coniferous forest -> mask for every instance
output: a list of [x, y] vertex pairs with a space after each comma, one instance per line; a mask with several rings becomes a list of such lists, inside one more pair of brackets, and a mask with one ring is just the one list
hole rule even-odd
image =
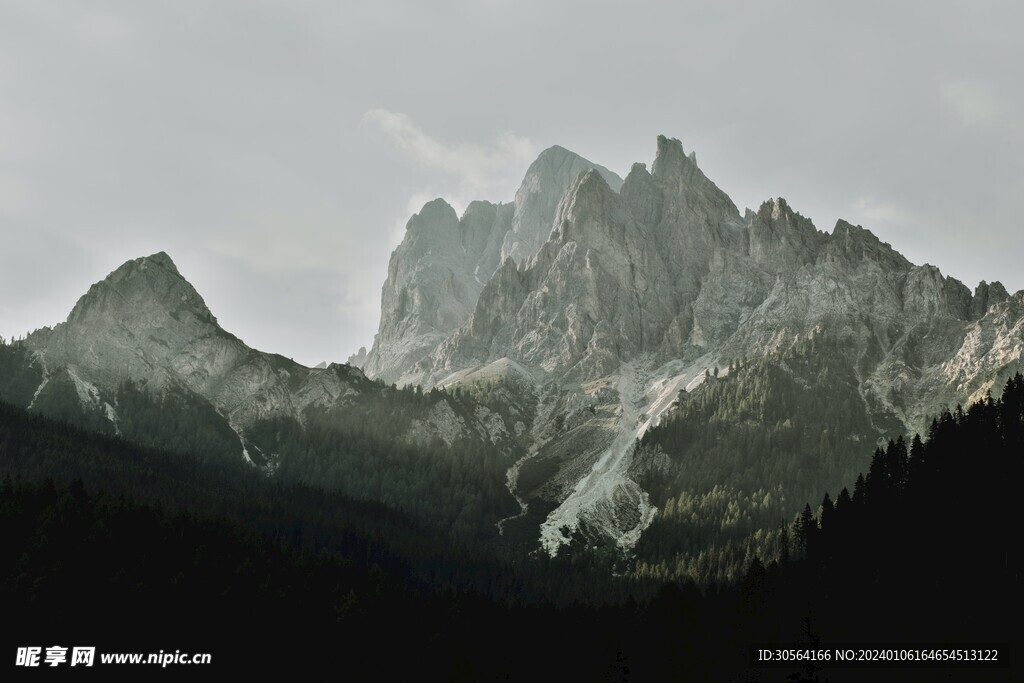
[[[673, 526], [685, 523], [683, 499], [668, 485], [660, 495], [665, 519], [651, 528], [634, 561], [582, 546], [553, 558], [519, 552], [493, 533], [493, 521], [516, 508], [500, 484], [507, 456], [476, 453], [470, 445], [396, 445], [364, 420], [339, 425], [269, 422], [248, 438], [268, 446], [276, 440], [282, 476], [268, 477], [236, 458], [219, 457], [215, 445], [232, 439], [187, 396], [151, 397], [141, 388], [125, 384], [119, 395], [127, 434], [156, 434], [157, 415], [173, 415], [204, 428], [201, 440], [177, 440], [175, 429], [148, 444], [26, 410], [16, 373], [0, 403], [0, 526], [5, 538], [0, 557], [0, 605], [26, 642], [53, 638], [146, 649], [163, 637], [179, 648], [215, 652], [214, 666], [270, 671], [315, 661], [351, 677], [370, 671], [375, 679], [478, 680], [1009, 680], [1013, 668], [845, 668], [818, 664], [772, 668], [753, 665], [750, 649], [756, 644], [977, 643], [1009, 645], [1000, 663], [1008, 664], [1021, 572], [1015, 494], [1024, 453], [1024, 377], [1013, 376], [999, 397], [937, 415], [926, 435], [894, 438], [863, 457], [861, 472], [840, 466], [841, 487], [806, 502], [792, 523], [765, 524], [759, 535], [735, 534], [720, 558], [699, 555], [676, 572], [669, 561], [682, 553]], [[639, 448], [672, 451], [691, 411], [711, 410], [712, 402], [694, 401]], [[730, 562], [738, 568], [733, 581], [712, 570], [692, 571], [700, 563]], [[752, 365], [734, 381], [769, 382], [770, 368]], [[16, 347], [7, 346], [0, 360], [16, 369]], [[711, 384], [711, 391], [731, 391], [729, 378]], [[424, 398], [411, 391], [401, 399], [415, 405]], [[827, 421], [849, 419], [840, 407]], [[724, 431], [725, 444], [744, 435]], [[815, 447], [830, 448], [826, 434]], [[828, 365], [810, 369], [828, 376]]]

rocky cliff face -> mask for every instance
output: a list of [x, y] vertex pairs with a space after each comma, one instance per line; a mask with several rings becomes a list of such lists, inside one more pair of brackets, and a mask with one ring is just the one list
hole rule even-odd
[[34, 333], [25, 341], [48, 370], [67, 369], [82, 381], [109, 390], [128, 379], [143, 382], [157, 390], [170, 385], [180, 385], [212, 402], [235, 425], [246, 425], [258, 419], [295, 411], [294, 391], [309, 381], [312, 371], [282, 357], [256, 352], [220, 327], [198, 292], [184, 279], [168, 256], [161, 253], [125, 263], [81, 298], [65, 322], [51, 330]]
[[[1024, 352], [1024, 291], [1010, 295], [998, 282], [982, 283], [973, 291], [931, 266], [913, 264], [869, 231], [840, 220], [830, 233], [822, 232], [779, 197], [742, 214], [675, 140], [659, 136], [652, 170], [635, 163], [625, 181], [561, 148], [550, 148], [533, 164], [513, 204], [471, 203], [460, 219], [444, 200], [433, 200], [409, 221], [404, 240], [391, 257], [379, 331], [371, 352], [354, 357], [372, 378], [431, 387], [466, 387], [487, 400], [457, 412], [444, 393], [421, 395], [408, 433], [394, 436], [407, 443], [472, 440], [480, 447], [528, 442], [530, 451], [508, 471], [509, 488], [523, 506], [523, 515], [503, 521], [500, 529], [533, 534], [553, 554], [580, 532], [631, 549], [657, 512], [635, 478], [633, 445], [710, 375], [740, 359], [780, 359], [799, 342], [823, 335], [844, 351], [833, 363], [851, 387], [845, 398], [870, 430], [830, 437], [867, 444], [892, 433], [920, 430], [939, 409], [996, 392], [1021, 365]], [[205, 402], [240, 435], [239, 452], [247, 457], [245, 431], [271, 417], [293, 418], [301, 423], [313, 408], [328, 421], [334, 411], [388, 403], [395, 396], [348, 364], [314, 369], [251, 348], [225, 330], [165, 253], [127, 262], [83, 296], [65, 323], [34, 333], [24, 342], [36, 364], [18, 383], [39, 381], [31, 401], [56, 406], [55, 391], [93, 408], [96, 417], [117, 426], [116, 388], [128, 378], [158, 392], [172, 389]], [[830, 400], [828, 381], [794, 375], [781, 360], [777, 368], [822, 401]], [[759, 452], [750, 456], [750, 467], [772, 468]]]
[[[453, 371], [507, 357], [569, 381], [589, 382], [615, 373], [619, 363], [642, 359], [651, 366], [706, 357], [758, 357], [817, 330], [860, 341], [866, 365], [874, 367], [904, 338], [930, 329], [929, 344], [936, 344], [937, 326], [945, 330], [947, 346], [966, 334], [966, 328], [1009, 297], [1000, 284], [981, 284], [975, 294], [931, 266], [915, 266], [864, 228], [839, 220], [831, 234], [819, 232], [810, 221], [792, 210], [784, 199], [774, 199], [742, 217], [725, 194], [707, 179], [677, 141], [660, 138], [653, 174], [636, 164], [618, 194], [593, 170], [581, 174], [564, 195], [552, 234], [535, 258], [518, 265], [508, 259], [481, 292], [469, 319], [441, 343], [422, 368], [428, 381], [441, 382]], [[908, 427], [936, 405], [925, 398], [926, 410], [898, 411]]]
[[409, 220], [403, 241], [392, 255], [387, 279], [382, 289], [382, 314], [378, 333], [364, 366], [368, 376], [390, 383], [423, 383], [422, 373], [416, 366], [471, 315], [483, 288], [504, 259], [525, 260], [537, 252], [550, 234], [559, 200], [580, 172], [595, 169], [616, 188], [623, 182], [614, 174], [558, 146], [546, 149], [530, 167], [512, 204], [493, 204], [482, 201], [471, 202], [461, 218], [441, 199], [433, 200]]
[[407, 370], [433, 350], [440, 341], [467, 318], [484, 284], [495, 271], [502, 238], [511, 226], [513, 206], [474, 201], [468, 206], [462, 218], [458, 218], [453, 208], [440, 198], [430, 202], [408, 222], [405, 237], [391, 257], [387, 280], [382, 290], [382, 317], [375, 343], [368, 355], [364, 367], [368, 375], [390, 382], [399, 381]]
[[529, 168], [515, 197], [511, 229], [504, 236], [500, 256], [501, 262], [510, 258], [517, 263], [527, 260], [538, 252], [551, 234], [553, 221], [560, 201], [566, 190], [580, 174], [592, 170], [597, 172], [614, 191], [618, 191], [623, 181], [614, 173], [559, 146], [554, 146], [544, 151]]
[[[116, 397], [120, 384], [129, 380], [157, 395], [171, 390], [209, 404], [239, 436], [239, 452], [249, 457], [244, 432], [255, 423], [272, 418], [287, 417], [303, 421], [307, 411], [347, 409], [358, 404], [364, 396], [384, 390], [382, 385], [369, 381], [361, 371], [349, 365], [331, 364], [319, 369], [307, 368], [284, 357], [255, 350], [221, 328], [201, 297], [164, 252], [127, 262], [94, 286], [77, 303], [66, 322], [34, 332], [24, 342], [42, 376], [33, 403], [62, 387], [71, 387], [82, 405], [116, 428], [118, 419]], [[495, 431], [494, 416], [488, 412], [470, 424], [464, 420], [457, 428], [426, 420], [405, 438], [450, 440], [466, 434], [487, 436]], [[443, 414], [445, 397], [439, 397], [436, 409]]]
[[740, 316], [754, 309], [771, 287], [772, 278], [746, 257], [748, 239], [741, 219], [731, 200], [707, 179], [677, 141], [661, 138], [653, 174], [636, 165], [617, 194], [595, 170], [581, 174], [568, 190], [557, 214], [555, 230], [535, 258], [518, 266], [508, 260], [480, 296], [471, 320], [438, 348], [432, 359], [438, 380], [447, 372], [474, 362], [484, 363], [504, 355], [570, 379], [592, 380], [614, 372], [619, 363], [642, 355], [665, 361], [675, 358], [694, 358], [721, 343], [733, 332]]
[[[505, 236], [502, 263], [474, 295], [460, 300], [460, 322], [437, 335], [406, 376], [427, 386], [456, 384], [472, 373], [504, 363], [528, 369], [540, 398], [535, 450], [516, 472], [526, 473], [518, 494], [554, 507], [541, 532], [545, 544], [553, 553], [581, 525], [631, 544], [651, 514], [642, 493], [626, 474], [632, 443], [669, 407], [678, 391], [699, 383], [707, 370], [740, 358], [761, 358], [817, 333], [836, 338], [853, 351], [847, 360], [858, 378], [865, 408], [881, 424], [917, 430], [944, 405], [979, 397], [1021, 366], [1021, 293], [1010, 297], [998, 283], [980, 285], [974, 293], [931, 266], [915, 266], [868, 230], [839, 220], [831, 233], [823, 233], [779, 197], [741, 215], [727, 195], [708, 179], [678, 141], [659, 136], [652, 171], [636, 163], [620, 188], [599, 169], [580, 169], [560, 197], [550, 233], [541, 241], [522, 239], [514, 225]], [[530, 468], [556, 472], [538, 483]], [[529, 173], [523, 187], [542, 197]], [[517, 194], [516, 211], [528, 203]], [[385, 307], [381, 326], [394, 312]]]

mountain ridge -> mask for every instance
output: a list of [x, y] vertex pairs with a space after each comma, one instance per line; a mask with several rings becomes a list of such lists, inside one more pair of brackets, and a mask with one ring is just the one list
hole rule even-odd
[[[65, 322], [35, 331], [18, 344], [29, 352], [25, 362], [33, 367], [38, 386], [22, 406], [81, 423], [103, 432], [120, 433], [122, 412], [121, 399], [156, 401], [158, 406], [166, 406], [169, 397], [186, 411], [174, 417], [169, 409], [164, 419], [172, 422], [189, 414], [201, 414], [205, 420], [224, 425], [236, 436], [235, 455], [270, 472], [276, 467], [275, 453], [264, 452], [248, 438], [250, 430], [273, 420], [293, 420], [300, 424], [323, 412], [354, 410], [363, 402], [374, 403], [387, 387], [367, 379], [362, 371], [348, 364], [324, 363], [322, 368], [309, 368], [281, 355], [253, 350], [235, 335], [223, 329], [204, 301], [165, 252], [128, 261], [95, 284], [78, 301]], [[394, 437], [411, 443], [473, 439], [502, 450], [513, 427], [482, 406], [474, 415], [454, 415], [449, 396], [432, 397], [422, 419]]]
[[[840, 219], [825, 233], [778, 196], [742, 214], [676, 139], [659, 136], [653, 164], [634, 164], [625, 180], [563, 148], [548, 148], [528, 172], [514, 203], [471, 202], [460, 217], [446, 201], [435, 198], [410, 219], [403, 241], [391, 256], [374, 347], [342, 364], [312, 370], [279, 355], [258, 352], [224, 329], [166, 252], [128, 261], [89, 289], [63, 323], [33, 333], [23, 341], [35, 369], [19, 376], [19, 391], [31, 409], [73, 402], [87, 407], [96, 423], [117, 431], [119, 387], [131, 381], [158, 395], [175, 392], [223, 420], [238, 437], [239, 455], [273, 473], [276, 455], [249, 440], [248, 433], [295, 432], [401, 398], [410, 406], [392, 437], [403, 444], [462, 443], [518, 455], [508, 463], [507, 487], [523, 509], [519, 517], [502, 520], [497, 529], [536, 522], [535, 538], [552, 555], [582, 534], [591, 542], [610, 542], [627, 555], [659, 511], [637, 479], [648, 476], [644, 468], [703, 457], [689, 452], [635, 456], [635, 444], [687, 400], [699, 400], [707, 380], [761, 362], [761, 377], [786, 387], [762, 387], [765, 396], [784, 396], [800, 387], [811, 404], [842, 400], [855, 415], [844, 434], [805, 435], [832, 444], [868, 442], [919, 429], [944, 407], [982, 398], [1020, 368], [1024, 343], [1024, 291], [1010, 295], [999, 282], [981, 282], [973, 291], [933, 266], [913, 264], [872, 232]], [[806, 342], [828, 350], [821, 374], [796, 373], [791, 351]], [[776, 481], [774, 458], [747, 444], [741, 458], [761, 482]], [[827, 488], [863, 463], [849, 462], [808, 484]], [[789, 515], [784, 489], [772, 511]], [[404, 394], [389, 394], [391, 384], [418, 386]], [[754, 491], [729, 492], [747, 501]]]
[[[844, 345], [865, 411], [880, 431], [858, 438], [879, 438], [899, 424], [901, 431], [923, 430], [925, 421], [951, 403], [971, 401], [1002, 385], [1021, 362], [1022, 323], [1002, 285], [979, 285], [974, 292], [932, 266], [916, 266], [869, 230], [840, 219], [828, 234], [777, 197], [741, 215], [731, 199], [704, 174], [677, 139], [659, 136], [652, 170], [635, 163], [620, 188], [611, 188], [598, 170], [584, 169], [566, 186], [546, 241], [528, 260], [506, 259], [480, 291], [467, 319], [442, 340], [431, 339], [432, 351], [388, 376], [426, 387], [457, 385], [462, 377], [502, 361], [537, 370], [541, 413], [550, 417], [535, 424], [533, 458], [557, 471], [538, 495], [557, 506], [546, 528], [598, 527], [613, 537], [635, 538], [634, 522], [648, 513], [628, 474], [631, 439], [620, 443], [622, 434], [638, 438], [671, 407], [664, 388], [693, 389], [715, 366], [726, 366], [730, 358], [759, 358], [786, 349], [797, 340], [828, 333]], [[640, 514], [622, 515], [621, 497], [635, 502]], [[615, 483], [605, 487], [595, 482], [594, 471]], [[547, 533], [549, 552], [563, 543]], [[556, 428], [558, 422], [578, 425], [572, 429]]]

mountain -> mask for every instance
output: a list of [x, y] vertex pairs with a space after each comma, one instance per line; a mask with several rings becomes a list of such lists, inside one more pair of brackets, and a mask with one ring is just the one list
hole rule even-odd
[[[354, 354], [350, 355], [346, 362], [348, 365], [362, 369], [366, 362], [368, 352], [365, 347], [360, 347], [358, 351]], [[327, 363], [323, 363], [324, 367], [326, 367]]]
[[[742, 213], [674, 138], [659, 137], [652, 169], [635, 163], [625, 180], [561, 147], [550, 148], [530, 167], [513, 204], [471, 203], [461, 217], [437, 198], [411, 218], [383, 286], [381, 323], [372, 349], [349, 364], [315, 369], [251, 348], [221, 327], [201, 297], [164, 252], [127, 262], [87, 291], [64, 323], [37, 331], [13, 346], [0, 345], [0, 400], [150, 446], [246, 460], [267, 473], [394, 505], [464, 540], [499, 535], [509, 544], [540, 545], [552, 556], [565, 549], [602, 547], [660, 568], [691, 567], [705, 549], [746, 548], [823, 491], [837, 491], [867, 466], [868, 445], [926, 428], [940, 410], [996, 392], [1020, 366], [1024, 345], [1024, 291], [1010, 295], [998, 281], [970, 289], [928, 265], [915, 265], [867, 230], [841, 220], [826, 234], [778, 197]], [[742, 558], [720, 564], [727, 579]]]
[[542, 152], [528, 170], [512, 204], [496, 204], [484, 201], [471, 202], [460, 219], [450, 205], [440, 198], [427, 203], [407, 224], [404, 239], [391, 256], [387, 279], [382, 290], [382, 316], [374, 344], [363, 366], [367, 373], [386, 382], [421, 383], [414, 367], [469, 318], [484, 286], [504, 260], [522, 261], [533, 256], [547, 240], [560, 198], [581, 171], [595, 170], [614, 187], [623, 183], [615, 174], [557, 145]]
[[[384, 662], [385, 676], [481, 680], [538, 677], [596, 680], [819, 680], [832, 665], [820, 660], [770, 672], [749, 659], [757, 643], [807, 643], [940, 641], [1006, 643], [1019, 564], [1011, 527], [1024, 430], [1023, 295], [983, 281], [973, 291], [931, 266], [916, 266], [865, 229], [841, 220], [826, 234], [778, 197], [742, 214], [676, 141], [660, 137], [652, 171], [637, 163], [623, 183], [562, 149], [551, 149], [515, 205], [472, 204], [460, 218], [440, 199], [414, 217], [385, 287], [379, 348], [317, 369], [253, 349], [224, 329], [166, 253], [129, 261], [87, 291], [65, 322], [0, 347], [0, 523], [6, 531], [0, 598], [36, 644], [59, 622], [108, 652], [155, 632], [190, 633], [198, 652], [228, 632], [244, 636], [216, 651], [219, 665], [252, 665], [252, 645], [280, 653], [282, 641], [333, 653], [342, 640], [379, 649], [381, 632], [406, 655]], [[354, 366], [374, 357], [373, 380]], [[351, 670], [352, 658], [343, 647], [337, 664]], [[549, 224], [522, 218], [551, 210]], [[918, 678], [905, 666], [893, 680]]]
[[[179, 444], [180, 433], [198, 428], [184, 422], [200, 419], [221, 433], [221, 441], [235, 441], [230, 448], [239, 456], [270, 469], [277, 465], [273, 453], [264, 453], [246, 434], [270, 420], [286, 419], [304, 423], [319, 413], [358, 410], [379, 400], [386, 387], [367, 379], [356, 367], [334, 364], [312, 370], [280, 355], [256, 351], [220, 326], [204, 301], [164, 252], [127, 262], [93, 286], [77, 303], [65, 322], [33, 332], [22, 343], [30, 369], [9, 367], [5, 379], [9, 382], [17, 369], [23, 385], [39, 380], [33, 391], [22, 390], [16, 404], [87, 425], [99, 431], [139, 430], [136, 401], [160, 403], [153, 410], [170, 411], [167, 397], [172, 397], [181, 423], [168, 438]], [[436, 439], [449, 443], [458, 438], [478, 439], [491, 447], [512, 429], [486, 409], [456, 416], [451, 397], [436, 395], [411, 411], [409, 431], [393, 435], [410, 443]], [[148, 445], [171, 447], [170, 443], [152, 442], [138, 435]], [[223, 438], [225, 428], [237, 435]], [[166, 415], [159, 421], [166, 426], [170, 418]]]
[[170, 257], [163, 252], [126, 263], [95, 285], [78, 301], [65, 323], [33, 333], [24, 341], [42, 368], [45, 378], [35, 394], [36, 403], [45, 397], [51, 383], [60, 378], [69, 378], [82, 402], [100, 405], [116, 426], [118, 413], [110, 398], [121, 383], [131, 379], [155, 391], [176, 388], [207, 400], [237, 431], [263, 418], [285, 414], [297, 414], [310, 405], [330, 405], [361, 379], [360, 373], [338, 366], [318, 373], [281, 356], [257, 352], [221, 328], [201, 297], [181, 275]]
[[[659, 512], [637, 480], [646, 466], [633, 462], [634, 444], [681, 403], [703, 394], [705, 379], [736, 362], [756, 360], [786, 369], [796, 343], [811, 340], [837, 357], [827, 367], [842, 383], [790, 373], [813, 402], [847, 401], [859, 427], [838, 439], [848, 445], [920, 430], [945, 406], [977, 399], [998, 388], [1020, 367], [1024, 339], [1024, 291], [1010, 296], [1000, 283], [982, 283], [973, 291], [929, 265], [916, 266], [867, 230], [841, 220], [826, 234], [778, 197], [743, 215], [675, 140], [661, 136], [651, 171], [636, 163], [620, 188], [599, 169], [579, 169], [558, 203], [543, 242], [505, 238], [529, 247], [528, 252], [503, 249], [503, 260], [486, 282], [459, 288], [456, 268], [437, 265], [464, 253], [456, 247], [441, 255], [441, 245], [470, 240], [470, 222], [433, 203], [410, 222], [410, 235], [395, 252], [382, 299], [381, 329], [369, 357], [392, 359], [388, 364], [367, 365], [369, 376], [433, 386], [470, 386], [488, 378], [513, 376], [538, 403], [531, 453], [514, 468], [510, 486], [527, 509], [548, 511], [540, 527], [543, 546], [555, 553], [578, 533], [631, 548]], [[797, 499], [771, 458], [741, 446], [766, 487], [783, 487], [775, 512], [788, 514]], [[812, 482], [820, 490], [837, 484], [866, 463], [858, 461], [836, 468]], [[428, 228], [436, 239], [453, 236], [417, 257], [410, 245]], [[702, 454], [667, 453], [666, 468]], [[764, 371], [781, 397], [785, 376]], [[399, 323], [419, 333], [395, 335]], [[415, 307], [431, 301], [445, 301], [449, 306]], [[425, 273], [413, 279], [395, 276], [400, 272]], [[425, 332], [428, 309], [435, 317]], [[753, 490], [728, 494], [749, 498]]]

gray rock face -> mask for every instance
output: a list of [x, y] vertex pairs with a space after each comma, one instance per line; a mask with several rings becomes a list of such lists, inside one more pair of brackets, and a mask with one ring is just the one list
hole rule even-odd
[[[965, 335], [967, 326], [1009, 298], [1000, 284], [981, 284], [975, 293], [931, 266], [915, 266], [864, 228], [839, 220], [831, 234], [823, 234], [779, 197], [741, 217], [729, 198], [706, 177], [678, 141], [660, 137], [652, 174], [635, 164], [618, 194], [594, 170], [583, 174], [571, 185], [560, 206], [553, 233], [534, 259], [517, 265], [508, 259], [481, 293], [470, 318], [432, 353], [429, 381], [438, 381], [455, 371], [507, 357], [526, 366], [540, 368], [565, 381], [586, 382], [617, 373], [618, 364], [642, 358], [653, 366], [675, 361], [690, 362], [709, 354], [723, 358], [760, 356], [817, 330], [859, 342], [868, 364], [873, 366], [903, 338], [929, 330], [929, 343], [935, 343], [937, 321], [942, 321], [947, 348]], [[938, 404], [925, 393], [919, 399], [923, 407], [897, 411], [909, 426]]]
[[[94, 286], [78, 302], [65, 323], [31, 334], [25, 341], [49, 371], [64, 367], [83, 381], [110, 392], [127, 379], [144, 383], [156, 391], [171, 385], [183, 387], [210, 401], [235, 427], [242, 428], [264, 417], [296, 414], [312, 401], [321, 401], [324, 395], [342, 393], [349, 379], [346, 372], [324, 371], [318, 373], [280, 356], [255, 351], [221, 328], [201, 297], [181, 275], [167, 254], [161, 253], [129, 261]], [[308, 389], [311, 381], [319, 388], [315, 392]]]
[[[819, 332], [841, 339], [850, 349], [865, 404], [916, 431], [942, 406], [974, 399], [999, 386], [1022, 365], [1022, 292], [1010, 297], [999, 283], [981, 284], [974, 293], [931, 266], [916, 266], [866, 229], [841, 221], [826, 235], [779, 197], [741, 216], [729, 197], [707, 178], [677, 140], [659, 137], [652, 172], [636, 163], [619, 189], [597, 169], [576, 175], [559, 201], [553, 228], [534, 256], [503, 247], [505, 258], [465, 313], [465, 319], [418, 361], [416, 379], [425, 385], [458, 383], [458, 378], [503, 359], [539, 374], [535, 458], [557, 473], [523, 493], [559, 505], [541, 529], [545, 545], [553, 553], [563, 541], [558, 529], [585, 526], [633, 543], [651, 512], [628, 475], [628, 448], [671, 402], [673, 392], [699, 381], [705, 370], [733, 359], [761, 357]], [[511, 229], [504, 244], [531, 245]], [[624, 500], [635, 506], [630, 515], [623, 512]], [[523, 463], [516, 472], [528, 472], [531, 463]]]
[[747, 257], [748, 239], [743, 222], [731, 201], [707, 179], [677, 141], [661, 138], [653, 175], [635, 165], [618, 195], [593, 169], [577, 178], [561, 203], [554, 232], [535, 258], [517, 267], [509, 259], [480, 296], [471, 320], [435, 351], [433, 358], [437, 375], [504, 356], [576, 380], [592, 380], [614, 372], [619, 363], [645, 354], [661, 359], [698, 357], [733, 333], [740, 317], [754, 309], [769, 291], [773, 279]]
[[484, 284], [495, 271], [501, 237], [510, 228], [512, 207], [484, 202], [471, 202], [460, 221], [452, 207], [439, 198], [425, 205], [408, 223], [404, 240], [392, 254], [387, 279], [382, 290], [382, 317], [374, 345], [367, 357], [364, 367], [368, 375], [389, 383], [398, 381], [452, 331], [460, 326], [469, 315]]
[[[35, 332], [25, 340], [43, 374], [37, 397], [51, 380], [72, 387], [83, 405], [100, 411], [116, 428], [117, 416], [113, 398], [122, 382], [130, 379], [156, 393], [181, 388], [208, 402], [240, 436], [239, 452], [247, 458], [245, 431], [257, 422], [271, 417], [291, 417], [303, 422], [309, 409], [348, 409], [372, 393], [386, 390], [351, 365], [325, 364], [312, 370], [279, 355], [254, 350], [221, 328], [197, 291], [184, 279], [166, 253], [127, 262], [81, 297], [66, 322]], [[433, 420], [416, 426], [414, 438], [429, 441], [436, 438], [451, 441], [467, 435], [494, 444], [506, 440], [512, 425], [497, 427], [494, 414], [467, 421]], [[437, 415], [447, 416], [452, 410], [442, 395], [433, 408]]]
[[[349, 365], [361, 369], [365, 366], [368, 353], [365, 347], [360, 347], [357, 353], [350, 355], [346, 362]], [[326, 363], [321, 364], [326, 367]]]
[[505, 259], [523, 260], [534, 255], [550, 235], [559, 200], [579, 173], [595, 168], [616, 190], [623, 182], [613, 173], [558, 146], [545, 150], [529, 168], [513, 204], [493, 204], [483, 201], [471, 202], [460, 219], [449, 205], [440, 199], [430, 202], [408, 222], [405, 238], [391, 256], [388, 277], [382, 289], [382, 316], [374, 344], [363, 366], [369, 376], [387, 382], [422, 383], [424, 371], [417, 366], [449, 335], [460, 327], [473, 311], [483, 287]]
[[[669, 410], [681, 390], [700, 385], [706, 371], [734, 359], [763, 357], [819, 333], [840, 339], [865, 407], [915, 431], [941, 407], [971, 401], [999, 388], [1024, 359], [1024, 291], [1011, 295], [997, 282], [980, 284], [974, 292], [930, 265], [916, 266], [866, 229], [839, 220], [830, 234], [821, 232], [779, 197], [741, 215], [727, 195], [707, 178], [679, 141], [659, 136], [652, 171], [636, 163], [624, 181], [557, 147], [545, 152], [531, 168], [514, 204], [471, 203], [460, 219], [444, 200], [433, 200], [409, 221], [404, 241], [393, 254], [382, 294], [382, 319], [372, 351], [349, 359], [383, 381], [439, 386], [503, 386], [511, 402], [529, 406], [530, 420], [483, 410], [457, 415], [442, 397], [404, 438], [413, 443], [436, 438], [451, 443], [472, 434], [496, 444], [512, 434], [533, 444], [528, 456], [509, 470], [510, 488], [523, 503], [539, 501], [552, 510], [538, 532], [544, 547], [553, 554], [569, 537], [562, 532], [582, 529], [614, 538], [625, 549], [632, 547], [655, 512], [630, 474], [632, 445]], [[238, 431], [268, 416], [302, 416], [307, 407], [345, 407], [363, 392], [382, 390], [352, 366], [332, 365], [316, 370], [253, 349], [220, 328], [210, 310], [164, 253], [129, 262], [89, 290], [62, 325], [34, 333], [26, 341], [47, 373], [74, 387], [82, 401], [96, 401], [128, 377], [154, 387], [183, 387], [208, 400]]]
[[770, 273], [790, 272], [814, 261], [826, 241], [826, 235], [815, 228], [810, 220], [793, 211], [782, 197], [764, 202], [756, 213], [748, 211], [745, 218], [749, 235], [749, 255], [757, 266]]
[[614, 191], [618, 191], [623, 181], [614, 173], [559, 146], [553, 146], [543, 151], [529, 168], [515, 197], [513, 219], [511, 229], [505, 234], [500, 255], [501, 262], [509, 258], [518, 263], [527, 260], [537, 253], [551, 234], [553, 220], [559, 203], [565, 191], [580, 174], [595, 169]]

